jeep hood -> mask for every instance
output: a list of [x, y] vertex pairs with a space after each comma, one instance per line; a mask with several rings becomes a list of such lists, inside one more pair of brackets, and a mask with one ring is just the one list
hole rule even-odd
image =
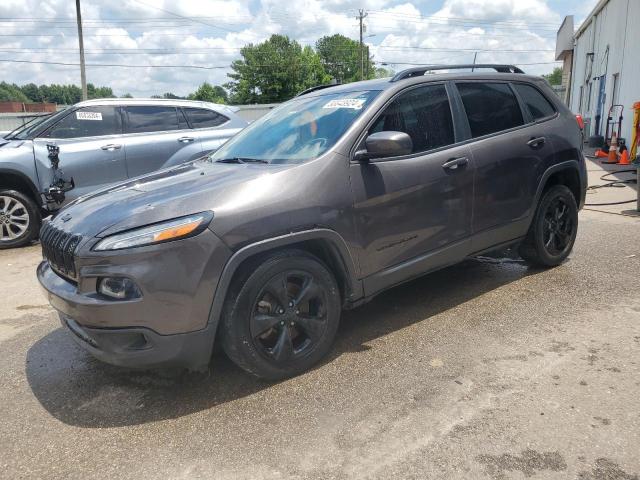
[[57, 213], [53, 221], [58, 228], [85, 236], [102, 237], [133, 228], [207, 210], [215, 211], [217, 205], [221, 204], [239, 188], [247, 188], [246, 184], [250, 182], [260, 182], [263, 177], [277, 174], [292, 167], [291, 165], [241, 164], [214, 163], [207, 160], [200, 160], [143, 176], [79, 198]]

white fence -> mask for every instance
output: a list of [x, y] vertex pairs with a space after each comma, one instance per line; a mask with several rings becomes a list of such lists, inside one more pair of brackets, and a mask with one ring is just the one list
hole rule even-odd
[[238, 109], [236, 113], [242, 118], [247, 121], [250, 122], [257, 120], [279, 104], [275, 103], [273, 104], [264, 104], [242, 105], [234, 106]]
[[26, 123], [36, 117], [44, 115], [47, 115], [47, 113], [36, 112], [30, 113], [21, 112], [19, 113], [0, 113], [0, 132], [10, 131]]

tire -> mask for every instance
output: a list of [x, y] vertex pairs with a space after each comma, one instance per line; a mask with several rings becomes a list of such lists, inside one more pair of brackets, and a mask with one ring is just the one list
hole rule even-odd
[[573, 247], [577, 233], [578, 223], [578, 208], [572, 192], [564, 185], [554, 185], [547, 189], [543, 194], [538, 206], [532, 223], [525, 239], [519, 248], [519, 254], [526, 262], [534, 266], [545, 267], [553, 267], [562, 263], [569, 255]]
[[279, 380], [297, 375], [309, 369], [324, 357], [331, 348], [338, 328], [341, 311], [341, 298], [335, 278], [329, 269], [317, 258], [301, 250], [285, 250], [270, 254], [244, 269], [244, 274], [240, 274], [229, 291], [223, 312], [221, 329], [222, 347], [230, 359], [241, 368], [258, 377], [269, 380]]
[[41, 224], [41, 215], [38, 207], [33, 200], [26, 195], [16, 190], [0, 189], [0, 249], [5, 249], [25, 246], [34, 241], [38, 236]]

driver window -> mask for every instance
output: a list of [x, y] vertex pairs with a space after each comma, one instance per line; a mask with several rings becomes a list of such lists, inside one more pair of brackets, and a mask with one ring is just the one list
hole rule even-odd
[[375, 122], [368, 132], [370, 134], [383, 131], [398, 131], [406, 133], [411, 137], [413, 144], [413, 153], [419, 153], [455, 143], [452, 116], [445, 85], [428, 85], [416, 88], [402, 94], [390, 104]]
[[109, 106], [92, 106], [90, 107], [84, 107], [72, 112], [56, 124], [45, 136], [49, 138], [64, 139], [102, 136], [120, 134], [122, 133], [120, 114], [117, 107]]

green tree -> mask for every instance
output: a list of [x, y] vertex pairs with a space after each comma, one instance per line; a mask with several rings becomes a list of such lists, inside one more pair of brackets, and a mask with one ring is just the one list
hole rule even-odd
[[198, 89], [187, 97], [188, 99], [193, 100], [205, 101], [210, 102], [223, 104], [227, 102], [227, 93], [222, 87], [218, 86], [213, 86], [207, 82], [204, 82]]
[[393, 76], [394, 74], [393, 70], [384, 68], [382, 67], [378, 67], [374, 69], [373, 78], [384, 78]]
[[93, 84], [89, 83], [87, 85], [87, 94], [89, 99], [102, 98], [111, 98], [115, 97], [111, 88], [109, 87], [95, 87]]
[[[360, 80], [361, 58], [361, 54], [359, 42], [339, 34], [335, 34], [330, 36], [325, 36], [319, 39], [316, 43], [316, 50], [322, 61], [322, 64], [327, 73], [339, 83], [347, 83]], [[363, 78], [375, 78], [375, 66], [369, 57], [367, 47], [363, 52], [366, 58], [364, 67]]]
[[41, 94], [37, 85], [33, 83], [28, 83], [30, 84], [25, 85], [20, 88], [23, 94], [27, 97], [33, 102], [42, 102], [42, 98]]
[[297, 42], [284, 35], [272, 35], [268, 40], [259, 44], [249, 44], [241, 49], [241, 59], [233, 62], [231, 66], [232, 72], [227, 75], [232, 80], [225, 85], [230, 90], [230, 102], [239, 104], [281, 102], [291, 98], [306, 88], [329, 82], [330, 77], [326, 72], [318, 55], [311, 47], [303, 47]]
[[4, 82], [0, 82], [0, 101], [8, 101], [29, 102], [30, 100], [21, 90], [19, 86], [15, 84], [11, 84]]
[[133, 96], [129, 93], [128, 92], [124, 94], [120, 97], [123, 98], [133, 98]]
[[552, 73], [545, 75], [541, 75], [552, 85], [561, 85], [562, 81], [562, 79], [563, 71], [561, 67], [555, 67]]

